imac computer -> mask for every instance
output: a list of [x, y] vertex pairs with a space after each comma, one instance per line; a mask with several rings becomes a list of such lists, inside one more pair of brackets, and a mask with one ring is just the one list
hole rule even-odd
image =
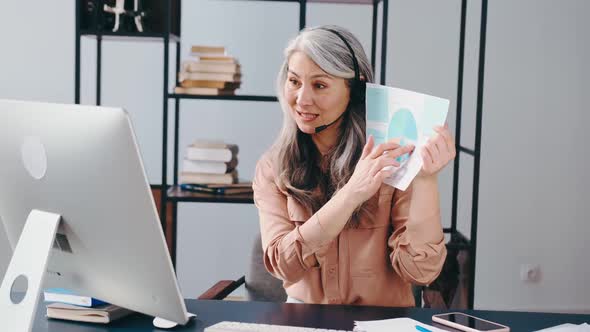
[[[0, 217], [14, 252], [0, 288], [0, 322], [11, 322], [14, 331], [30, 330], [44, 280], [51, 285], [96, 298], [138, 312], [156, 317], [154, 325], [170, 323], [186, 324], [192, 315], [188, 314], [180, 291], [129, 117], [123, 109], [117, 108], [0, 100]], [[18, 278], [25, 280], [28, 288], [23, 298], [15, 301], [10, 291]]]

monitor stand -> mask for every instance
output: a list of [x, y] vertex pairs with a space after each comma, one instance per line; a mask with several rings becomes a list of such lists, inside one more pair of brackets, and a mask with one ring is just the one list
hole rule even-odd
[[[32, 210], [28, 217], [0, 287], [0, 319], [4, 331], [32, 331], [39, 300], [40, 292], [44, 280], [47, 263], [62, 216], [53, 213], [37, 210]], [[154, 326], [165, 329], [174, 327], [179, 324], [156, 317], [153, 322]], [[26, 282], [26, 288], [23, 296], [16, 299], [13, 289], [16, 283], [21, 283], [22, 281]], [[195, 318], [194, 314], [188, 313], [188, 318]]]
[[[0, 319], [4, 331], [32, 331], [41, 288], [43, 284], [47, 262], [61, 218], [61, 216], [56, 214], [38, 210], [32, 210], [27, 219], [0, 288]], [[12, 291], [16, 282], [25, 281], [27, 286], [23, 297], [16, 299]]]
[[[154, 317], [153, 322], [154, 327], [161, 329], [170, 329], [175, 327], [179, 325], [178, 323], [164, 319], [159, 317]], [[196, 318], [196, 315], [192, 313], [187, 313], [187, 317], [189, 321]]]

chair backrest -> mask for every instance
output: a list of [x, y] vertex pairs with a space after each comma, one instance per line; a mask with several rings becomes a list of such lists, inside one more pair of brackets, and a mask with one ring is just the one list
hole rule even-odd
[[264, 265], [261, 238], [260, 234], [257, 234], [252, 244], [249, 268], [249, 270], [245, 277], [245, 286], [248, 300], [254, 301], [285, 302], [287, 298], [287, 295], [283, 287], [282, 281], [272, 276], [266, 269]]

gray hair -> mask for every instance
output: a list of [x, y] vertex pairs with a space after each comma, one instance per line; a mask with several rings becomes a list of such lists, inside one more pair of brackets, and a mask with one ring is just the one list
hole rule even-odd
[[[284, 114], [282, 130], [274, 145], [279, 188], [289, 193], [301, 204], [313, 212], [317, 211], [336, 192], [348, 182], [361, 155], [365, 142], [365, 104], [349, 104], [344, 114], [339, 134], [340, 138], [333, 149], [326, 156], [326, 167], [320, 167], [319, 152], [308, 134], [301, 132], [289, 114], [289, 107], [286, 102], [283, 93], [288, 71], [288, 62], [292, 54], [298, 51], [304, 53], [328, 74], [351, 81], [355, 77], [353, 56], [345, 44], [332, 30], [336, 31], [346, 40], [353, 50], [359, 67], [359, 74], [367, 82], [373, 82], [373, 76], [371, 67], [361, 44], [354, 35], [342, 27], [330, 25], [304, 29], [293, 39], [288, 44], [284, 52], [285, 59], [278, 74], [276, 84], [277, 95]], [[366, 210], [361, 207], [353, 216], [354, 221], [360, 210]]]

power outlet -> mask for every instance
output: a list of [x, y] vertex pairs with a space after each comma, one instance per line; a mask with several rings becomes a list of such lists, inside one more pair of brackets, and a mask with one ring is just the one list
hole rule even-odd
[[535, 283], [540, 281], [541, 277], [541, 273], [540, 266], [535, 264], [522, 264], [520, 268], [520, 277], [521, 281], [526, 282], [530, 282]]

